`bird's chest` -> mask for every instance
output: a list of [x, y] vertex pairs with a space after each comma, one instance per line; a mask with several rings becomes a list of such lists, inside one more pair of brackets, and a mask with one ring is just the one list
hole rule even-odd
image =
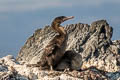
[[57, 47], [62, 47], [63, 46], [65, 41], [65, 37], [60, 37], [56, 39], [56, 44], [59, 46]]

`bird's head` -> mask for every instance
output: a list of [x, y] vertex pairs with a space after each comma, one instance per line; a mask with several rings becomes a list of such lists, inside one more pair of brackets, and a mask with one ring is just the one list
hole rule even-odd
[[63, 22], [67, 20], [75, 18], [73, 17], [75, 16], [70, 16], [68, 17], [64, 16], [61, 16], [57, 17], [52, 21], [60, 24]]

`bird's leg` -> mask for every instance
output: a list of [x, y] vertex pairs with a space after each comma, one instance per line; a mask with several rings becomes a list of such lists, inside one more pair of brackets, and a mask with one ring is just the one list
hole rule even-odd
[[50, 71], [51, 74], [53, 71], [53, 62], [52, 57], [46, 57], [46, 61], [47, 60]]
[[53, 66], [50, 66], [50, 70], [53, 71]]
[[48, 73], [53, 74], [54, 73], [53, 66], [51, 64], [50, 68], [50, 72]]
[[65, 68], [64, 73], [71, 70], [70, 69], [70, 68]]

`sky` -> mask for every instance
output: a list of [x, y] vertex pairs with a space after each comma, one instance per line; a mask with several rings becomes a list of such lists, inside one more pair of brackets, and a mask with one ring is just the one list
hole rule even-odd
[[46, 25], [50, 25], [53, 19], [58, 16], [74, 16], [76, 17], [72, 20], [68, 21], [62, 24], [64, 25], [68, 24], [83, 23], [91, 24], [94, 21], [102, 19], [106, 19], [108, 21], [109, 25], [113, 27], [113, 35], [112, 40], [120, 40], [120, 0], [0, 0], [0, 58], [9, 54], [12, 55], [17, 56], [18, 53], [20, 49], [24, 44], [29, 37], [33, 34], [36, 29], [42, 28]]

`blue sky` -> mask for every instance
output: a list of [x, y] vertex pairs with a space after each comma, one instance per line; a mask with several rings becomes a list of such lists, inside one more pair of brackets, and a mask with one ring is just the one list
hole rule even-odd
[[20, 49], [24, 44], [28, 37], [30, 37], [36, 29], [41, 28], [46, 25], [50, 25], [51, 21], [57, 16], [62, 16], [60, 15], [69, 16], [74, 16], [76, 17], [72, 20], [66, 22], [62, 25], [77, 23], [81, 22], [82, 23], [86, 23], [90, 24], [92, 22], [96, 20], [105, 19], [108, 21], [109, 25], [113, 27], [114, 29], [114, 33], [112, 39], [113, 40], [120, 39], [120, 0], [0, 0], [0, 57], [4, 56], [8, 54], [12, 54], [12, 55], [16, 56]]

